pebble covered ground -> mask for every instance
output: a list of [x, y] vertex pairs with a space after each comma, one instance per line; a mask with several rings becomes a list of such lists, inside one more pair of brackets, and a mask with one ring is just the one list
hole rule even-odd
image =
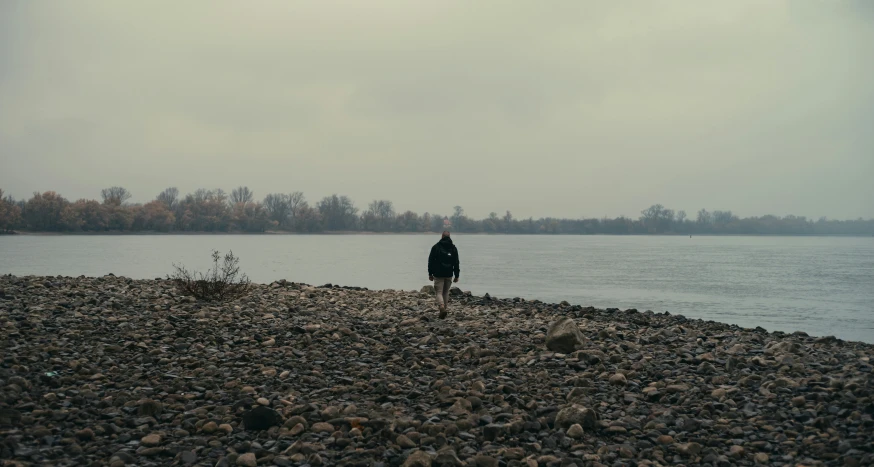
[[0, 276], [0, 465], [203, 465], [214, 466], [299, 465], [640, 466], [673, 465], [874, 466], [874, 382], [871, 345], [699, 321], [675, 315], [474, 296], [455, 290], [448, 320], [437, 320], [430, 293], [305, 286], [284, 281], [256, 286], [248, 297], [226, 304], [203, 303], [177, 293], [171, 281], [135, 280], [111, 276], [94, 278]]

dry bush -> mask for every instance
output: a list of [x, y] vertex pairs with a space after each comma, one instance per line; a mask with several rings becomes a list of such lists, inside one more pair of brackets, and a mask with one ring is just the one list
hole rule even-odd
[[231, 301], [247, 295], [251, 289], [251, 282], [247, 276], [240, 273], [239, 259], [233, 255], [232, 251], [225, 255], [221, 267], [219, 263], [222, 258], [219, 252], [214, 250], [212, 254], [213, 262], [213, 267], [205, 273], [187, 270], [184, 266], [173, 265], [175, 272], [167, 278], [174, 281], [181, 292], [186, 295], [190, 295], [200, 300], [218, 302]]

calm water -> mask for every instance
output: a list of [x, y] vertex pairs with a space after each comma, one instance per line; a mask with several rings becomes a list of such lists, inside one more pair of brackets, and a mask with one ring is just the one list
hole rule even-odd
[[[762, 237], [476, 236], [465, 236], [455, 235], [462, 263], [462, 288], [480, 295], [487, 292], [496, 297], [522, 297], [553, 302], [565, 300], [575, 304], [660, 311], [772, 330], [795, 331], [874, 343], [874, 238], [784, 237]], [[0, 274], [93, 276], [111, 273], [136, 278], [160, 278], [171, 272], [173, 262], [199, 268], [208, 266], [210, 249], [233, 250], [241, 259], [241, 266], [255, 282], [268, 283], [281, 278], [318, 285], [328, 283], [362, 286], [374, 289], [418, 289], [427, 282], [426, 257], [437, 236], [266, 236], [200, 235], [188, 236], [0, 236]]]

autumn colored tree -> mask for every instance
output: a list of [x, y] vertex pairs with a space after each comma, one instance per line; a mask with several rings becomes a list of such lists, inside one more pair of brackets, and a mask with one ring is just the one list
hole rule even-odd
[[123, 206], [111, 205], [107, 207], [109, 219], [108, 230], [117, 231], [126, 231], [131, 229], [134, 219], [134, 213], [132, 208]]
[[156, 200], [145, 204], [135, 213], [133, 226], [135, 230], [142, 230], [162, 232], [167, 232], [172, 230], [175, 224], [175, 216], [165, 201]]
[[30, 229], [38, 231], [58, 231], [61, 227], [61, 217], [64, 209], [69, 203], [65, 198], [53, 191], [48, 191], [43, 193], [36, 192], [31, 199], [27, 201], [23, 214], [25, 222]]
[[238, 202], [233, 207], [231, 216], [234, 229], [246, 232], [264, 232], [272, 222], [269, 218], [265, 209], [260, 203], [246, 202]]
[[313, 233], [323, 231], [323, 220], [319, 210], [311, 207], [307, 204], [300, 206], [300, 207], [295, 220], [295, 231], [300, 232]]
[[84, 231], [104, 231], [109, 229], [110, 223], [110, 217], [109, 206], [103, 205], [95, 200], [80, 199], [74, 203], [67, 205], [62, 212], [62, 219], [61, 223], [64, 230], [73, 231], [83, 230]]
[[193, 193], [186, 196], [180, 204], [180, 212], [182, 213], [181, 226], [182, 230], [199, 231], [227, 231], [230, 225], [230, 209], [227, 203], [227, 197], [222, 190], [212, 190], [198, 189]]
[[456, 206], [450, 219], [438, 214], [426, 213], [421, 216], [409, 210], [397, 216], [389, 200], [375, 200], [360, 217], [354, 204], [348, 197], [335, 195], [325, 197], [313, 207], [307, 203], [303, 193], [270, 194], [261, 203], [250, 201], [231, 203], [231, 199], [250, 200], [251, 191], [244, 186], [233, 190], [230, 197], [221, 189], [211, 190], [199, 189], [180, 200], [178, 188], [167, 188], [153, 201], [144, 205], [129, 204], [130, 193], [118, 186], [101, 191], [102, 202], [83, 199], [71, 203], [56, 192], [35, 193], [31, 199], [18, 202], [0, 190], [0, 232], [21, 229], [36, 231], [166, 231], [178, 230], [212, 232], [240, 231], [261, 232], [276, 228], [314, 234], [326, 230], [346, 231], [439, 232], [449, 225], [454, 232], [474, 233], [479, 232], [521, 234], [605, 234], [631, 235], [658, 233], [789, 235], [874, 235], [874, 219], [832, 220], [822, 217], [815, 221], [802, 216], [766, 216], [741, 218], [730, 211], [699, 211], [694, 221], [683, 211], [675, 211], [658, 204], [644, 210], [636, 220], [625, 216], [581, 219], [539, 218], [515, 219], [508, 210], [503, 217], [494, 212], [479, 220], [467, 216], [461, 206]]
[[0, 233], [5, 232], [10, 232], [21, 224], [21, 209], [19, 208], [11, 197], [4, 197], [4, 193], [2, 189], [0, 189]]

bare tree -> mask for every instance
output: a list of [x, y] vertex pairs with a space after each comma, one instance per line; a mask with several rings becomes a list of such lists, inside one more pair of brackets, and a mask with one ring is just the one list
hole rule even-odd
[[500, 224], [500, 219], [496, 212], [491, 212], [488, 218], [484, 222], [484, 227], [486, 227], [487, 231], [492, 232], [497, 232], [499, 228]]
[[254, 199], [254, 193], [246, 186], [241, 186], [232, 190], [230, 198], [230, 203], [233, 205], [240, 203], [251, 203]]
[[217, 188], [214, 192], [216, 199], [220, 201], [221, 202], [225, 202], [228, 200], [228, 196], [225, 191], [221, 188]]
[[459, 231], [463, 231], [467, 226], [467, 219], [465, 215], [464, 209], [460, 206], [455, 206], [453, 215], [451, 221], [453, 229]]
[[161, 192], [156, 198], [156, 200], [165, 204], [168, 209], [175, 211], [178, 206], [179, 202], [179, 192], [178, 188], [174, 187], [170, 187]]
[[289, 208], [292, 218], [296, 218], [303, 207], [308, 207], [305, 197], [303, 193], [299, 191], [296, 191], [286, 195]]
[[339, 196], [335, 194], [324, 198], [317, 204], [317, 208], [322, 218], [323, 225], [326, 230], [330, 230], [337, 231], [354, 229], [356, 227], [358, 210], [347, 196]]
[[731, 211], [720, 211], [718, 210], [713, 212], [712, 219], [713, 219], [713, 223], [719, 227], [723, 227], [730, 224], [738, 219]]
[[392, 202], [387, 200], [376, 200], [370, 203], [368, 211], [364, 213], [365, 219], [374, 219], [376, 225], [371, 227], [375, 227], [376, 230], [385, 231], [391, 230], [393, 224], [396, 216]]
[[288, 205], [282, 194], [268, 194], [264, 199], [263, 204], [266, 210], [269, 219], [276, 222], [280, 228], [284, 228], [289, 219], [289, 210]]
[[120, 206], [132, 197], [131, 193], [123, 187], [114, 186], [102, 190], [101, 193], [103, 199], [103, 203], [107, 205]]
[[668, 231], [674, 219], [674, 211], [666, 208], [660, 204], [655, 204], [641, 212], [640, 222], [652, 233]]

